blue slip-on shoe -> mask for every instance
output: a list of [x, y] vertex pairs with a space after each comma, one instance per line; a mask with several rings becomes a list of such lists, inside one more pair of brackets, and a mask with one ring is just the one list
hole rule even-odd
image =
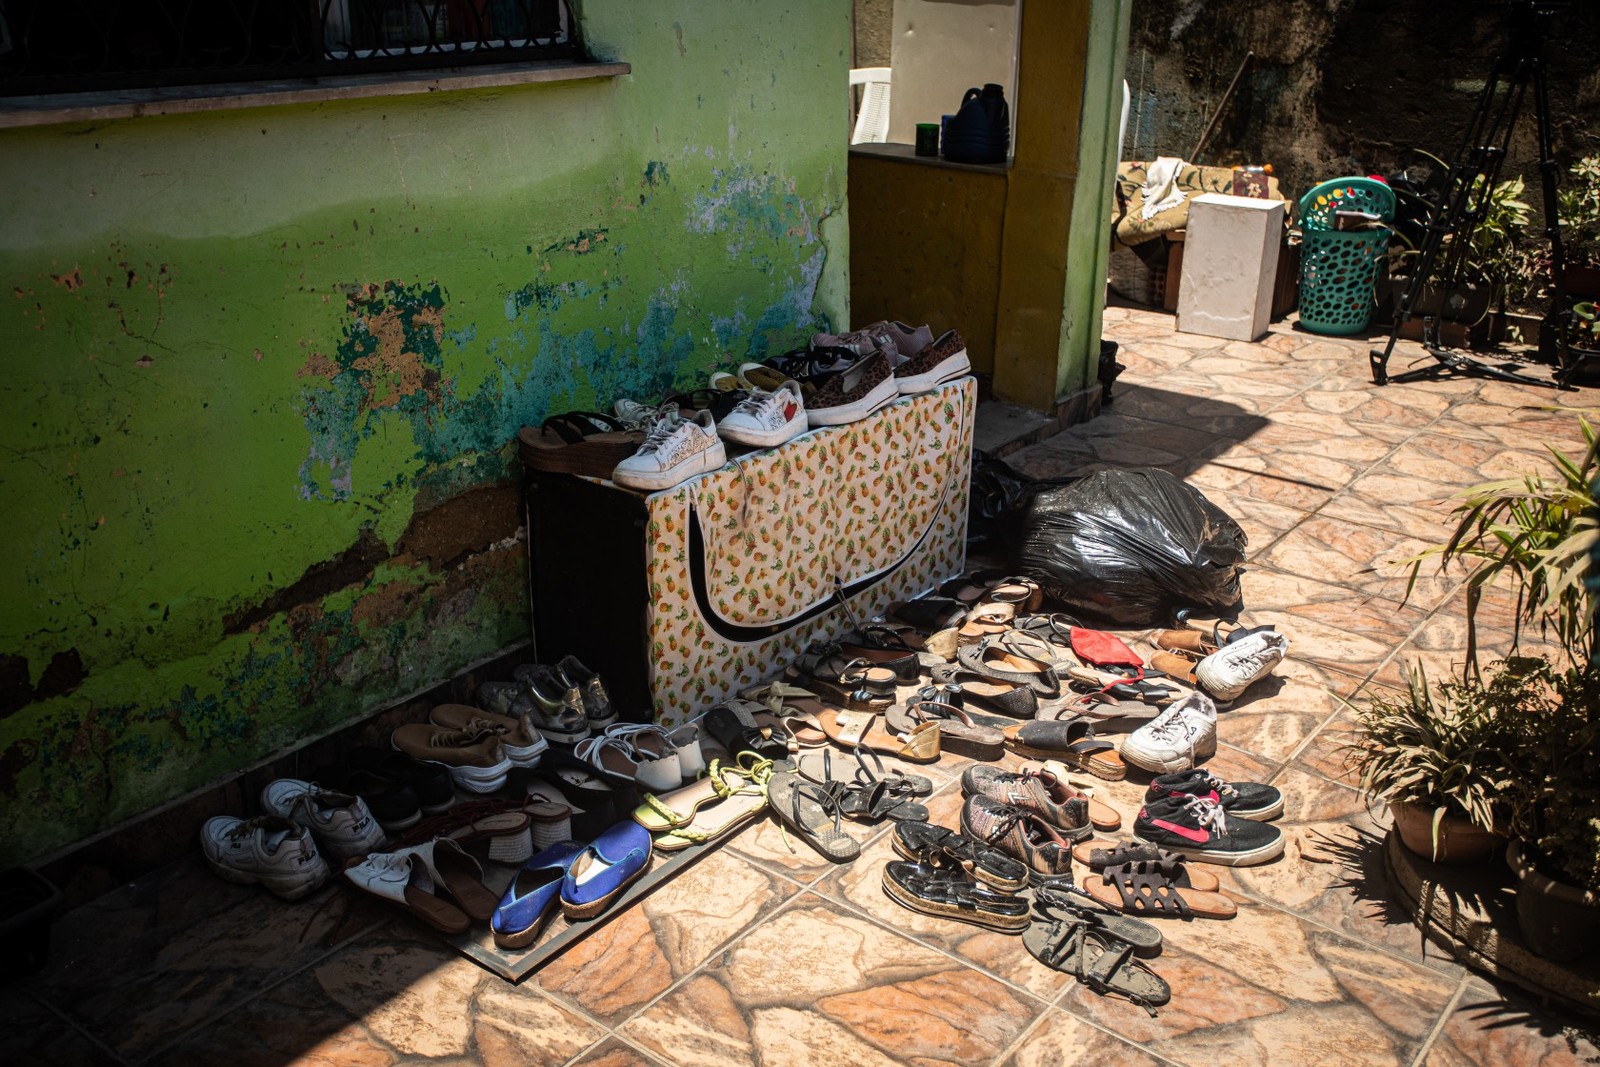
[[568, 919], [589, 919], [603, 912], [649, 865], [652, 842], [650, 832], [630, 819], [610, 826], [573, 860], [562, 883], [561, 894], [562, 909]]
[[490, 926], [496, 944], [503, 948], [515, 949], [527, 947], [535, 940], [561, 894], [562, 883], [572, 863], [586, 848], [582, 843], [568, 840], [554, 844], [531, 857], [513, 879], [491, 919]]

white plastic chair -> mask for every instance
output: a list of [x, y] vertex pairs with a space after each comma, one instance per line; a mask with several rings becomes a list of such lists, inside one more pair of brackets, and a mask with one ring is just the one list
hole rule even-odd
[[887, 67], [853, 68], [849, 73], [849, 83], [850, 87], [863, 86], [863, 95], [851, 138], [851, 144], [885, 142], [889, 128], [890, 112], [890, 86], [891, 68]]

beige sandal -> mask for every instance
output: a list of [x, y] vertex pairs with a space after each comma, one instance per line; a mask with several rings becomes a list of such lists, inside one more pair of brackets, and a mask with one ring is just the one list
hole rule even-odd
[[839, 710], [825, 708], [817, 715], [820, 728], [830, 741], [848, 750], [863, 748], [913, 762], [936, 762], [941, 752], [941, 731], [938, 722], [923, 722], [905, 735], [893, 734], [887, 729], [882, 717], [868, 712]]

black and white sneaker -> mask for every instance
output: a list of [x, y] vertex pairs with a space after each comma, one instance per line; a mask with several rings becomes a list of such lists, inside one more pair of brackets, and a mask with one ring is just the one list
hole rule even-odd
[[1197, 861], [1227, 866], [1247, 866], [1269, 862], [1284, 852], [1283, 834], [1279, 829], [1261, 822], [1228, 816], [1221, 804], [1199, 796], [1170, 795], [1145, 803], [1134, 821], [1133, 836]]
[[1146, 794], [1145, 803], [1169, 796], [1197, 796], [1218, 802], [1227, 814], [1234, 817], [1259, 821], [1275, 819], [1284, 812], [1284, 799], [1280, 790], [1269, 785], [1254, 783], [1228, 783], [1207, 770], [1197, 768], [1154, 778]]

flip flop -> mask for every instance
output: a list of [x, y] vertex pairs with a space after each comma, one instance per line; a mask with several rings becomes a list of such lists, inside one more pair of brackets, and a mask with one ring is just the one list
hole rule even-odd
[[942, 741], [941, 726], [934, 722], [923, 722], [905, 735], [891, 734], [880, 716], [864, 711], [844, 711], [824, 707], [817, 715], [819, 727], [831, 742], [848, 750], [863, 748], [913, 762], [926, 763], [936, 762], [940, 756]]
[[970, 715], [946, 702], [934, 700], [916, 700], [904, 705], [892, 705], [885, 713], [885, 723], [892, 732], [908, 735], [919, 725], [933, 721], [939, 724], [941, 750], [981, 761], [999, 760], [1004, 754], [1004, 733], [995, 727], [976, 724]]
[[837, 792], [803, 778], [796, 772], [776, 770], [767, 783], [769, 804], [775, 817], [832, 862], [849, 862], [860, 855], [860, 844], [842, 830], [843, 807]]
[[1023, 933], [1023, 945], [1041, 964], [1072, 975], [1099, 995], [1119, 995], [1142, 1007], [1154, 1018], [1157, 1008], [1171, 1000], [1171, 987], [1144, 964], [1134, 959], [1132, 945], [1091, 928], [1090, 922], [1080, 916], [1067, 914], [1042, 922], [1033, 922]]
[[1113, 744], [1096, 738], [1091, 724], [1082, 719], [1022, 723], [1006, 729], [1007, 746], [1020, 755], [1041, 760], [1058, 760], [1069, 768], [1086, 772], [1104, 780], [1115, 781], [1126, 778], [1127, 766]]
[[773, 771], [773, 762], [747, 751], [740, 753], [735, 764], [730, 765], [714, 760], [708, 773], [718, 797], [716, 802], [697, 809], [693, 818], [688, 824], [676, 827], [654, 838], [653, 847], [661, 852], [673, 852], [717, 839], [767, 808], [767, 784]]
[[1220, 882], [1215, 874], [1197, 867], [1186, 867], [1183, 857], [1142, 841], [1118, 842], [1090, 839], [1073, 846], [1072, 854], [1074, 859], [1095, 871], [1132, 863], [1151, 863], [1160, 871], [1174, 873], [1181, 867], [1187, 879], [1187, 886], [1203, 892], [1216, 892], [1220, 890]]
[[1085, 876], [1082, 888], [1099, 903], [1132, 914], [1153, 917], [1201, 918], [1228, 919], [1237, 914], [1237, 907], [1231, 899], [1217, 892], [1205, 892], [1180, 885], [1156, 871], [1139, 869], [1137, 865], [1107, 868], [1100, 874]]
[[1157, 706], [1141, 702], [1125, 703], [1108, 693], [1085, 697], [1066, 707], [1074, 714], [1090, 722], [1097, 733], [1111, 733], [1132, 732], [1157, 717], [1162, 710]]

